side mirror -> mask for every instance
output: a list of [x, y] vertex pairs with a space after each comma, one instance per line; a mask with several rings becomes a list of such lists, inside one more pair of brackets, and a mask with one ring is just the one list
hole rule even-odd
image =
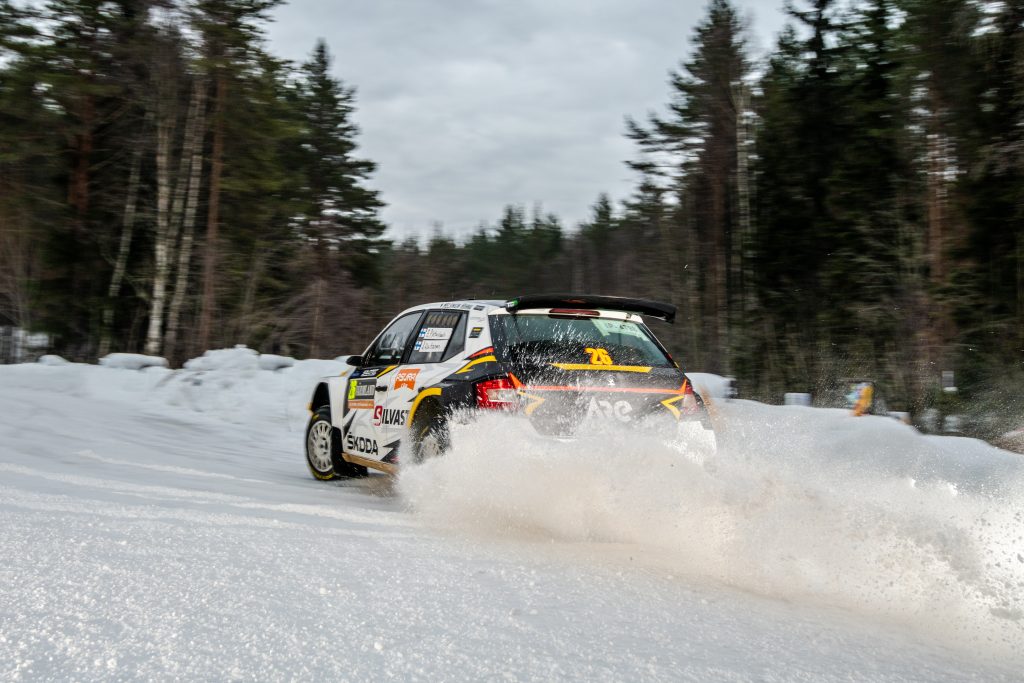
[[363, 357], [360, 355], [353, 355], [346, 358], [345, 363], [350, 366], [354, 366], [357, 367], [361, 365], [363, 361]]

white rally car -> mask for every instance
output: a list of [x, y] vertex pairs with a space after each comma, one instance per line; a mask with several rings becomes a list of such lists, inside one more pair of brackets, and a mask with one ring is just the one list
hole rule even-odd
[[693, 421], [710, 430], [706, 408], [684, 373], [643, 322], [642, 315], [673, 322], [676, 307], [659, 302], [611, 296], [554, 294], [525, 296], [507, 301], [464, 300], [420, 305], [403, 311], [380, 333], [363, 354], [346, 359], [351, 368], [339, 376], [324, 378], [314, 389], [305, 443], [307, 464], [316, 479], [362, 476], [371, 468], [395, 474], [401, 457], [415, 460], [439, 454], [448, 448], [448, 422], [455, 415], [462, 417], [476, 410], [503, 410], [528, 419], [540, 434], [570, 440], [587, 420], [597, 418], [639, 428]]

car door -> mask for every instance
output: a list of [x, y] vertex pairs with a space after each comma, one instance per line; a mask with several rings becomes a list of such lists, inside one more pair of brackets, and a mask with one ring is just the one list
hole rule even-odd
[[387, 396], [384, 406], [375, 408], [374, 422], [381, 442], [387, 451], [382, 457], [389, 458], [388, 462], [395, 462], [401, 442], [406, 436], [411, 407], [422, 389], [437, 383], [452, 373], [460, 362], [457, 358], [465, 348], [468, 312], [463, 310], [428, 310], [419, 325], [411, 348], [405, 361], [392, 375], [387, 385]]
[[343, 423], [342, 449], [346, 454], [369, 460], [380, 461], [387, 455], [386, 449], [382, 447], [374, 417], [379, 406], [382, 410], [386, 399], [388, 384], [409, 347], [423, 315], [423, 311], [415, 311], [397, 318], [381, 333], [364, 355], [362, 364], [350, 376], [346, 390]]

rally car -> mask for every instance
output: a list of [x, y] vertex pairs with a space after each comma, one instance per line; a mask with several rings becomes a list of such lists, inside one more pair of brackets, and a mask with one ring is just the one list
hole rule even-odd
[[569, 440], [594, 421], [642, 429], [668, 429], [689, 421], [711, 430], [705, 404], [676, 362], [646, 326], [641, 315], [673, 322], [677, 310], [670, 304], [623, 297], [557, 294], [524, 296], [506, 301], [470, 300], [425, 304], [408, 309], [392, 320], [361, 355], [348, 357], [349, 368], [339, 376], [322, 379], [313, 392], [305, 444], [307, 464], [316, 479], [364, 476], [369, 468], [395, 474], [402, 459], [418, 460], [443, 453], [449, 446], [449, 421], [473, 415], [475, 411], [506, 411], [529, 421], [540, 435]]

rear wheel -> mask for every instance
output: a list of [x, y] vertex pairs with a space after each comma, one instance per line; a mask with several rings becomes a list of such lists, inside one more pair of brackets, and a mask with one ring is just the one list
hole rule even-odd
[[413, 461], [419, 463], [425, 460], [442, 455], [449, 449], [450, 445], [448, 427], [441, 411], [435, 405], [417, 412], [411, 431], [413, 442]]
[[318, 480], [330, 480], [336, 478], [346, 478], [366, 476], [366, 468], [349, 463], [342, 458], [340, 443], [337, 431], [332, 424], [329, 406], [322, 406], [313, 414], [307, 427], [305, 445], [306, 460], [312, 475]]

